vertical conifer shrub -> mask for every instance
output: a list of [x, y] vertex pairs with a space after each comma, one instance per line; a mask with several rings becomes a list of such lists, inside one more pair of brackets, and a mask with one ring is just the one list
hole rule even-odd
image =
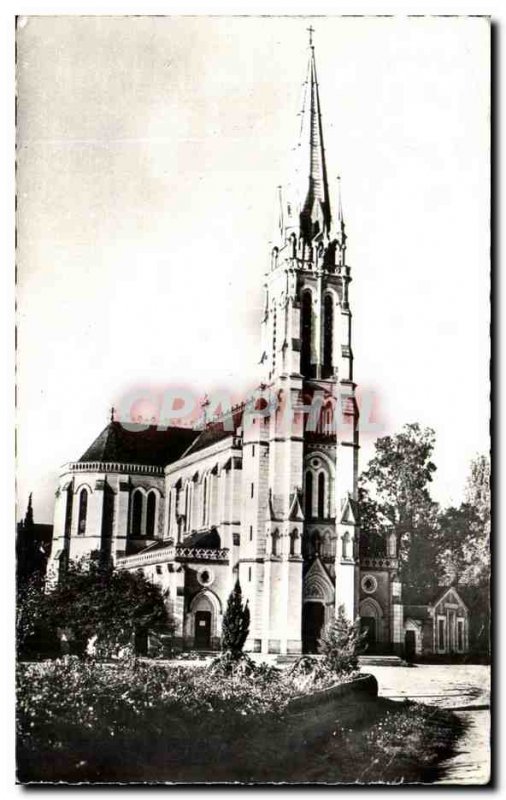
[[227, 607], [224, 616], [222, 626], [222, 650], [230, 654], [235, 658], [239, 658], [241, 654], [249, 632], [250, 614], [248, 603], [243, 603], [241, 586], [238, 578], [233, 590], [230, 594], [227, 603]]

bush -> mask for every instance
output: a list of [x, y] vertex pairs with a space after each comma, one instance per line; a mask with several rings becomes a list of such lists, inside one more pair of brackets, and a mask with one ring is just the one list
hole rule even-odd
[[338, 615], [330, 622], [319, 641], [319, 650], [324, 657], [323, 664], [325, 669], [339, 677], [350, 676], [358, 672], [358, 657], [365, 634], [360, 632], [359, 619], [352, 624], [345, 615], [344, 606], [340, 605], [338, 609]]
[[231, 657], [236, 658], [240, 657], [249, 632], [250, 614], [247, 601], [243, 606], [242, 597], [242, 592], [239, 581], [237, 580], [233, 590], [230, 594], [227, 603], [227, 607], [223, 618], [222, 629], [222, 647], [224, 651], [229, 653]]

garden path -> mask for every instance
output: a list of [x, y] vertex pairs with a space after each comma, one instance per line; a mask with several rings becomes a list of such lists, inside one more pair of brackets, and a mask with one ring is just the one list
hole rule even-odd
[[446, 784], [486, 784], [490, 778], [490, 667], [485, 665], [454, 664], [434, 665], [423, 664], [412, 667], [382, 667], [368, 666], [363, 670], [375, 675], [379, 685], [379, 696], [399, 701], [407, 698], [423, 703], [453, 710], [465, 724], [465, 732], [458, 742], [456, 753], [440, 765], [441, 776], [437, 783]]

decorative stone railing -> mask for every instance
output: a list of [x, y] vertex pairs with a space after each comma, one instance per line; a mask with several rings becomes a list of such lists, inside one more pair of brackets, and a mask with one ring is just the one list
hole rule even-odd
[[191, 560], [214, 561], [228, 561], [229, 548], [225, 548], [217, 549], [213, 548], [193, 547], [189, 547], [182, 545], [176, 546], [176, 560]]
[[180, 545], [176, 546], [170, 546], [150, 552], [140, 553], [121, 557], [116, 560], [116, 566], [119, 568], [131, 569], [137, 567], [149, 566], [172, 561], [189, 561], [193, 560], [200, 561], [228, 561], [229, 548], [225, 548], [217, 549], [213, 548], [191, 547]]
[[144, 474], [160, 476], [164, 476], [164, 467], [149, 465], [129, 464], [109, 462], [110, 463], [96, 462], [72, 462], [67, 465], [69, 471], [74, 472], [108, 472], [138, 474]]
[[175, 553], [176, 549], [173, 545], [165, 548], [151, 552], [135, 554], [118, 558], [115, 565], [119, 568], [131, 568], [153, 565], [175, 560]]

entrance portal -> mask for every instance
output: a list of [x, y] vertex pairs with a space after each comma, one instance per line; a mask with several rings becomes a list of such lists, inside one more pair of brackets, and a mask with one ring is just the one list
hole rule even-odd
[[195, 614], [195, 628], [194, 647], [198, 650], [209, 650], [211, 642], [211, 611], [197, 611]]
[[377, 639], [376, 626], [376, 618], [374, 617], [365, 616], [361, 618], [360, 622], [361, 626], [361, 631], [365, 633], [363, 641], [366, 652], [373, 650], [376, 644]]
[[309, 602], [305, 602], [303, 608], [303, 622], [302, 629], [303, 649], [304, 653], [314, 653], [318, 652], [318, 641], [322, 634], [325, 620], [325, 607], [322, 602], [314, 601]]
[[405, 633], [405, 657], [408, 662], [414, 661], [416, 654], [416, 635], [414, 630], [407, 630]]

